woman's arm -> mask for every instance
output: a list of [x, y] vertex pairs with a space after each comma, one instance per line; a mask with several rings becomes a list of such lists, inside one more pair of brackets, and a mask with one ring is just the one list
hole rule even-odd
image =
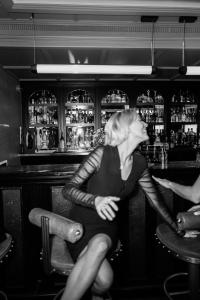
[[156, 190], [148, 170], [147, 168], [143, 173], [140, 179], [139, 178], [139, 183], [145, 193], [150, 204], [159, 214], [166, 223], [170, 225], [170, 227], [178, 233], [178, 234], [183, 235], [178, 228], [178, 227], [175, 221], [172, 217], [167, 207], [164, 202], [160, 199], [158, 198], [158, 194]]
[[90, 154], [87, 158], [81, 165], [72, 178], [67, 182], [66, 183], [63, 189], [63, 196], [67, 199], [73, 202], [81, 205], [84, 206], [95, 208], [95, 204], [94, 202], [97, 195], [90, 194], [85, 192], [80, 189], [81, 185], [95, 172], [97, 171], [100, 166], [102, 157], [103, 155], [104, 148], [103, 147], [99, 147], [90, 153]]
[[156, 181], [163, 186], [169, 189], [170, 189], [175, 193], [181, 197], [187, 200], [191, 201], [196, 204], [200, 202], [200, 174], [197, 179], [193, 185], [191, 186], [184, 185], [164, 179], [158, 178], [154, 176], [152, 176], [155, 181]]

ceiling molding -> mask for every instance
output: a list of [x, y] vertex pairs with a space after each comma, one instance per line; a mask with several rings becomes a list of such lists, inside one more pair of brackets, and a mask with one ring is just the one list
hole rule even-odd
[[[36, 19], [34, 26], [32, 20], [28, 19], [24, 20], [0, 19], [0, 47], [33, 47], [34, 39], [34, 31], [35, 33], [35, 37], [36, 47], [90, 47], [94, 48], [98, 47], [135, 48], [151, 48], [152, 30], [152, 24], [147, 23], [124, 21], [120, 22], [112, 21], [100, 21], [84, 20], [77, 22], [70, 20], [65, 21], [63, 20], [50, 20]], [[178, 23], [161, 22], [154, 25], [154, 35], [155, 47], [160, 48], [165, 48], [178, 49], [182, 47], [183, 33], [183, 25]], [[196, 49], [200, 48], [200, 23], [194, 23], [192, 24], [187, 24], [186, 31], [186, 48]]]

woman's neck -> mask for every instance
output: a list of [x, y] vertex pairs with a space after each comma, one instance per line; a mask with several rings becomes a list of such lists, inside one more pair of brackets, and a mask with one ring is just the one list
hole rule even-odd
[[134, 150], [137, 148], [138, 144], [135, 143], [134, 145], [133, 141], [131, 144], [127, 139], [126, 141], [122, 143], [119, 146], [118, 144], [118, 148], [120, 159], [120, 164], [122, 165], [124, 164], [131, 159], [131, 156]]

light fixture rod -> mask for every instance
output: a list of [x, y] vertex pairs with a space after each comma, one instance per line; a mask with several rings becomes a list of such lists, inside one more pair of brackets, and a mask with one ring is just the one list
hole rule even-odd
[[184, 19], [184, 26], [183, 35], [182, 50], [182, 66], [185, 66], [185, 35], [186, 23]]
[[151, 61], [153, 67], [154, 65], [154, 24], [156, 23], [152, 22], [152, 31], [151, 46]]
[[33, 63], [35, 66], [36, 62], [36, 43], [35, 28], [35, 24], [34, 13], [32, 13], [32, 18], [33, 32]]

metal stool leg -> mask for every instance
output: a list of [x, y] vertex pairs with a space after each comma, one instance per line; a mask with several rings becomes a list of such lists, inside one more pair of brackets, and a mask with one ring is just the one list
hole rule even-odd
[[170, 300], [171, 300], [175, 299], [171, 296], [183, 295], [185, 294], [189, 294], [189, 290], [179, 291], [173, 292], [169, 292], [167, 288], [167, 285], [170, 280], [176, 278], [180, 276], [188, 276], [188, 273], [182, 272], [178, 272], [180, 273], [176, 273], [169, 276], [165, 279], [163, 286], [166, 297]]
[[199, 291], [198, 293], [199, 287], [199, 265], [193, 263], [189, 263], [189, 279], [190, 295], [190, 299], [193, 300], [198, 300], [199, 298]]
[[2, 291], [0, 291], [0, 300], [8, 300], [8, 298], [6, 294]]

